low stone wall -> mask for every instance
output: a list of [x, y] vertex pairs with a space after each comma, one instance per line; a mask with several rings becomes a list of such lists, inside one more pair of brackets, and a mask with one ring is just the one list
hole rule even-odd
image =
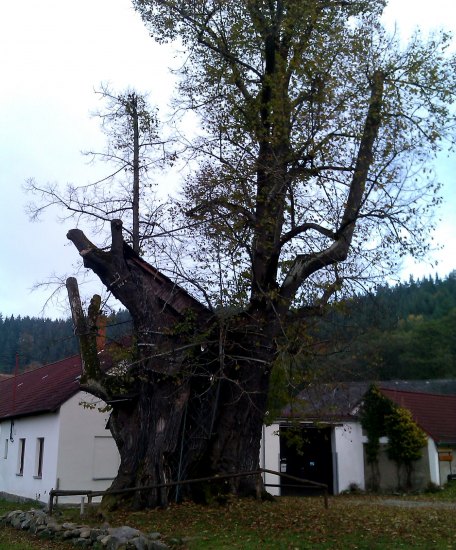
[[8, 526], [35, 534], [42, 539], [51, 539], [68, 541], [80, 548], [91, 548], [95, 550], [165, 550], [169, 548], [165, 543], [159, 540], [161, 537], [160, 533], [152, 533], [146, 534], [127, 526], [112, 528], [107, 525], [97, 528], [68, 522], [60, 524], [54, 518], [47, 515], [44, 511], [33, 509], [29, 511], [16, 510], [0, 516], [0, 526]]
[[23, 497], [6, 492], [0, 491], [0, 500], [4, 500], [8, 502], [13, 502], [18, 503], [25, 506], [26, 505], [30, 508], [34, 506], [43, 506], [43, 503], [39, 503], [37, 500], [26, 497]]

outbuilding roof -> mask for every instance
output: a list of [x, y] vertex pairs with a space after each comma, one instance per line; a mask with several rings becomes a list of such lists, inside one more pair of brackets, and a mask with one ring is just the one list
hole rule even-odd
[[[438, 380], [434, 381], [395, 381], [377, 382], [376, 385], [384, 395], [400, 406], [410, 411], [415, 422], [439, 445], [456, 446], [456, 386], [454, 380]], [[310, 385], [297, 396], [292, 405], [288, 405], [282, 410], [281, 419], [287, 419], [293, 418], [304, 421], [341, 422], [345, 421], [356, 420], [365, 395], [372, 383], [368, 382], [348, 382], [330, 384]]]
[[311, 384], [305, 389], [299, 393], [297, 397], [293, 402], [282, 409], [281, 416], [286, 419], [292, 418], [299, 419], [327, 421], [335, 421], [352, 420], [356, 418], [359, 406], [370, 385], [368, 382], [341, 382], [343, 383], [323, 384]]
[[57, 411], [62, 404], [80, 390], [78, 377], [82, 374], [82, 366], [80, 356], [76, 355], [9, 378], [0, 382], [0, 419], [12, 418], [34, 414]]
[[414, 420], [434, 441], [438, 445], [456, 445], [456, 395], [441, 395], [418, 392], [402, 391], [380, 387], [380, 391], [392, 401], [401, 407], [409, 410]]

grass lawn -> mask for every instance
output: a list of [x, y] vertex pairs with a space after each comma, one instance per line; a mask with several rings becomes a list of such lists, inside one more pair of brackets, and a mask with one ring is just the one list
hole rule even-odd
[[[281, 498], [274, 501], [234, 500], [224, 505], [202, 506], [187, 503], [171, 506], [166, 510], [150, 510], [145, 512], [116, 513], [107, 519], [112, 526], [126, 524], [146, 532], [159, 531], [179, 548], [192, 550], [255, 549], [366, 549], [456, 549], [456, 508], [441, 507], [450, 501], [456, 502], [456, 482], [450, 489], [441, 493], [403, 498], [407, 503], [416, 502], [419, 498], [432, 501], [431, 505], [412, 507], [386, 506], [384, 498], [368, 496], [342, 496], [330, 498], [328, 511], [324, 509], [322, 498], [313, 497], [299, 498]], [[69, 549], [72, 545], [44, 543], [12, 530], [0, 529], [0, 550], [53, 549]], [[89, 521], [79, 519], [78, 511], [64, 511], [64, 518], [84, 523]], [[0, 502], [0, 513], [19, 506]]]
[[410, 548], [437, 549], [456, 548], [456, 509], [412, 508], [385, 507], [378, 499], [339, 497], [330, 499], [330, 509], [324, 510], [321, 498], [283, 498], [273, 502], [235, 501], [223, 507], [203, 507], [190, 504], [170, 507], [167, 511], [156, 510], [148, 513], [131, 513], [128, 517], [129, 524], [144, 530], [157, 530], [168, 536], [193, 537], [185, 544], [188, 549], [349, 549], [389, 549]]

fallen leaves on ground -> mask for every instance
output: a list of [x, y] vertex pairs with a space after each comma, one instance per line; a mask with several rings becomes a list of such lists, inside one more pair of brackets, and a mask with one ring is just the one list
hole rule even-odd
[[[111, 526], [128, 525], [146, 532], [158, 531], [182, 549], [194, 550], [217, 549], [269, 550], [344, 549], [370, 550], [375, 549], [456, 549], [456, 509], [440, 508], [435, 505], [411, 507], [387, 506], [385, 499], [368, 496], [357, 497], [341, 496], [330, 498], [329, 509], [324, 509], [323, 498], [311, 497], [284, 497], [262, 502], [248, 499], [233, 499], [222, 505], [205, 506], [187, 502], [177, 505], [173, 504], [166, 510], [160, 509], [137, 512], [117, 512], [107, 518]], [[35, 540], [30, 546], [10, 547], [19, 550], [26, 548], [69, 548], [65, 545], [51, 546]], [[72, 520], [86, 523], [89, 518], [78, 519], [77, 511], [72, 511]], [[5, 531], [0, 530], [0, 544], [4, 541]], [[18, 534], [18, 543], [27, 535]], [[69, 512], [64, 512], [64, 517], [68, 517]]]
[[347, 497], [330, 498], [329, 510], [324, 509], [322, 498], [302, 498], [282, 497], [273, 502], [260, 502], [253, 500], [233, 500], [225, 505], [202, 506], [191, 503], [172, 505], [169, 509], [130, 513], [122, 519], [129, 524], [144, 530], [157, 530], [169, 537], [189, 539], [184, 546], [191, 549], [214, 548], [263, 548], [268, 549], [303, 548], [427, 548], [454, 548], [456, 544], [456, 534], [454, 527], [456, 520], [456, 509], [434, 509], [430, 507], [410, 508], [389, 507], [382, 505], [381, 500], [369, 497], [354, 499]]

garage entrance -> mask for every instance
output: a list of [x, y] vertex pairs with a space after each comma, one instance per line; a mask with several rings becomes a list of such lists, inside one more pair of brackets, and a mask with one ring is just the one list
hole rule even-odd
[[[308, 427], [280, 427], [280, 472], [327, 485], [329, 493], [333, 494], [333, 471], [331, 437], [331, 427], [326, 428]], [[285, 496], [308, 495], [316, 495], [323, 492], [317, 489], [306, 487], [299, 483], [280, 476], [281, 494]]]

